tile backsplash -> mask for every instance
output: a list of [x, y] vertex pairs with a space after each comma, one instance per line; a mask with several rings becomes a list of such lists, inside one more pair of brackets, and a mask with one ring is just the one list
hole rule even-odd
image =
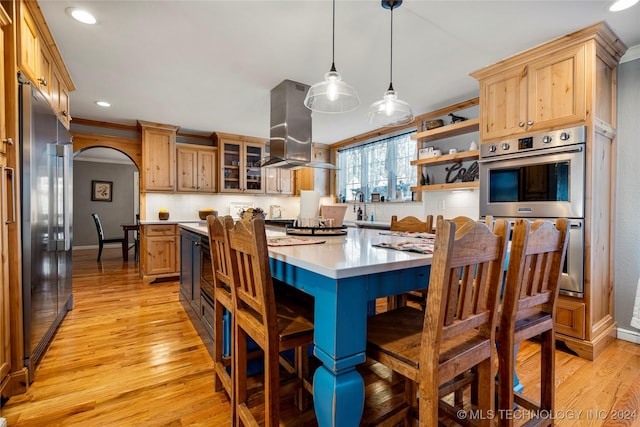
[[[146, 209], [142, 217], [147, 220], [153, 220], [158, 218], [158, 210], [167, 209], [170, 213], [171, 220], [199, 220], [198, 211], [202, 209], [210, 208], [218, 211], [218, 215], [228, 215], [237, 216], [237, 207], [244, 205], [262, 208], [268, 216], [272, 205], [279, 205], [282, 218], [296, 218], [300, 210], [300, 198], [295, 196], [284, 197], [280, 196], [258, 195], [214, 194], [215, 195], [146, 193]], [[320, 203], [333, 203], [333, 197], [322, 197]], [[230, 212], [233, 205], [235, 212]]]
[[[220, 215], [229, 215], [236, 216], [238, 212], [231, 212], [232, 206], [246, 205], [263, 208], [268, 217], [271, 205], [279, 205], [282, 218], [292, 219], [298, 217], [300, 210], [300, 197], [296, 196], [245, 195], [217, 194], [213, 195], [146, 193], [146, 211], [142, 213], [142, 219], [153, 220], [158, 219], [158, 210], [167, 209], [170, 213], [170, 220], [186, 221], [199, 220], [198, 211], [202, 209], [211, 208], [217, 210]], [[459, 215], [464, 215], [475, 219], [479, 217], [479, 196], [477, 190], [471, 191], [455, 191], [424, 192], [422, 202], [386, 203], [354, 203], [349, 203], [345, 216], [345, 220], [355, 220], [357, 208], [361, 206], [366, 209], [366, 218], [370, 219], [372, 213], [376, 222], [390, 222], [391, 216], [396, 215], [401, 218], [410, 215], [420, 218], [428, 214], [437, 215], [441, 214], [446, 218], [452, 218]], [[320, 204], [335, 204], [334, 197], [321, 197]]]

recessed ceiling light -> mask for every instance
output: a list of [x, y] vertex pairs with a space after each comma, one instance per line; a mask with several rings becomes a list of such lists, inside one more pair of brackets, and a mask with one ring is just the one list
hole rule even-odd
[[68, 14], [78, 21], [87, 24], [94, 24], [97, 22], [95, 17], [90, 13], [85, 10], [74, 8], [67, 8], [66, 11]]
[[108, 102], [104, 101], [96, 101], [95, 103], [100, 106], [103, 107], [109, 107], [112, 105]]
[[631, 7], [635, 5], [640, 0], [616, 0], [610, 5], [609, 10], [613, 12], [621, 11]]

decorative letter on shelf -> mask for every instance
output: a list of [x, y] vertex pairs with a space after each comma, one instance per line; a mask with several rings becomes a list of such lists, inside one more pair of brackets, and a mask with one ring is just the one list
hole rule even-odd
[[462, 161], [459, 160], [451, 166], [444, 169], [447, 171], [446, 179], [446, 183], [453, 183], [459, 180], [463, 182], [470, 182], [474, 180], [479, 177], [479, 170], [477, 161], [473, 162], [468, 169], [462, 168]]

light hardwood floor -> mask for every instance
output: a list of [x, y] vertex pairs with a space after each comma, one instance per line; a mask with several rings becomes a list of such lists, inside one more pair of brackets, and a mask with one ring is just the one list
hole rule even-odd
[[[213, 392], [213, 363], [178, 299], [179, 285], [176, 280], [143, 286], [134, 261], [123, 262], [118, 249], [106, 249], [101, 263], [95, 262], [96, 250], [74, 251], [74, 284], [75, 307], [67, 316], [38, 367], [34, 380], [26, 394], [12, 397], [2, 408], [1, 415], [11, 426], [230, 426], [229, 402], [225, 394]], [[640, 425], [640, 346], [623, 341], [617, 341], [592, 363], [559, 350], [556, 357], [556, 403], [557, 415], [556, 426]], [[378, 365], [366, 364], [362, 371], [366, 384], [365, 420], [375, 419], [402, 397], [401, 382], [391, 384], [388, 369]], [[518, 372], [527, 394], [538, 393], [539, 344], [528, 342], [522, 345], [518, 357]]]
[[229, 425], [228, 399], [224, 393], [213, 393], [213, 362], [178, 299], [179, 285], [178, 281], [164, 282], [145, 286], [139, 278], [135, 261], [124, 262], [118, 249], [105, 249], [101, 263], [96, 263], [96, 250], [74, 251], [73, 274], [74, 309], [68, 313], [36, 370], [35, 379], [26, 394], [12, 397], [2, 409], [2, 416], [7, 418], [9, 426], [112, 426], [140, 425], [167, 426], [198, 425]]

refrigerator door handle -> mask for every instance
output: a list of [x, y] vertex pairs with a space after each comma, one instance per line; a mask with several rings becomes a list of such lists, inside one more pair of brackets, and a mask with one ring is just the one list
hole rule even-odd
[[[3, 166], [3, 182], [2, 184], [5, 189], [10, 190], [11, 196], [11, 207], [10, 211], [12, 216], [10, 220], [9, 219], [5, 220], [5, 224], [15, 223], [17, 215], [16, 212], [16, 203], [15, 178], [15, 170], [12, 168]], [[7, 184], [10, 183], [10, 186]]]
[[71, 150], [72, 146], [69, 144], [65, 144], [61, 145], [57, 145], [57, 153], [62, 162], [62, 206], [64, 206], [63, 219], [63, 245], [59, 245], [59, 250], [67, 251], [71, 249], [71, 239], [72, 203], [72, 178], [71, 174], [72, 156]]

